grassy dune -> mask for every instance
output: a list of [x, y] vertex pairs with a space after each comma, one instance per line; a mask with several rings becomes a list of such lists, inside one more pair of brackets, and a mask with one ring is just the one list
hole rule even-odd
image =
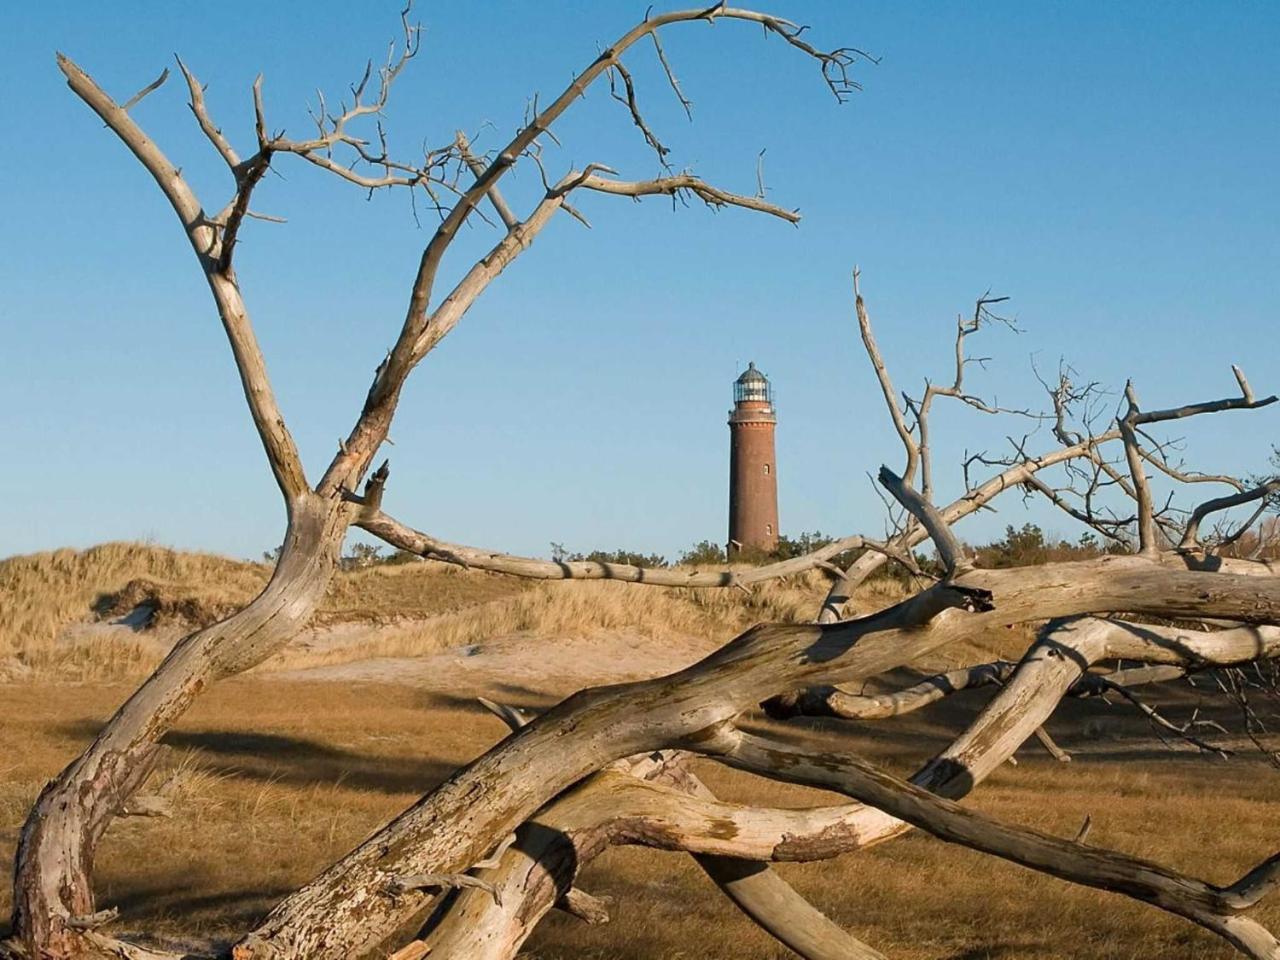
[[[547, 637], [620, 629], [657, 642], [675, 636], [725, 640], [751, 624], [764, 621], [800, 621], [812, 618], [829, 584], [818, 572], [758, 585], [748, 593], [735, 589], [675, 590], [609, 582], [532, 582], [431, 562], [367, 568], [338, 574], [312, 625], [322, 631], [345, 625], [381, 626], [342, 644], [300, 643], [274, 658], [264, 669], [332, 663], [378, 656], [415, 656], [513, 634]], [[142, 676], [156, 664], [165, 646], [186, 630], [211, 623], [249, 601], [265, 584], [271, 569], [262, 564], [135, 543], [110, 543], [83, 551], [61, 550], [0, 560], [0, 676], [97, 680]], [[157, 610], [150, 630], [115, 629], [79, 634], [76, 642], [67, 642], [68, 629], [84, 623], [109, 622], [144, 602]], [[903, 596], [899, 584], [888, 579], [868, 582], [858, 596], [862, 609], [874, 610]], [[996, 635], [983, 648], [1009, 648], [1011, 638]], [[985, 656], [984, 650], [949, 651], [953, 658]]]
[[0, 662], [12, 658], [41, 673], [55, 666], [65, 669], [76, 669], [57, 648], [56, 637], [66, 625], [93, 617], [95, 604], [106, 594], [123, 589], [130, 581], [141, 578], [160, 582], [186, 585], [192, 593], [232, 602], [251, 597], [266, 583], [267, 568], [204, 554], [181, 552], [135, 543], [108, 543], [82, 551], [66, 549], [9, 558], [0, 561]]
[[[60, 550], [0, 560], [0, 664], [20, 665], [23, 675], [72, 679], [104, 679], [145, 674], [159, 659], [154, 643], [146, 642], [150, 631], [171, 639], [189, 630], [212, 623], [247, 603], [264, 587], [271, 573], [269, 565], [136, 543], [109, 543], [82, 551]], [[342, 573], [335, 580], [314, 622], [318, 626], [348, 623], [378, 624], [401, 620], [425, 620], [517, 595], [526, 586], [519, 581], [461, 571], [444, 564], [420, 564], [372, 568]], [[137, 603], [148, 603], [157, 610], [152, 626], [131, 638], [128, 630], [106, 631], [92, 643], [60, 643], [66, 629], [78, 624], [115, 619]]]

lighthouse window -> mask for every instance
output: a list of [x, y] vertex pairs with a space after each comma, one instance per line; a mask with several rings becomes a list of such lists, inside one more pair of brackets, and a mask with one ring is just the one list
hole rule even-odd
[[771, 472], [770, 464], [766, 463], [763, 467], [764, 475], [768, 476]]
[[766, 524], [766, 534], [770, 536], [773, 534], [772, 524]]

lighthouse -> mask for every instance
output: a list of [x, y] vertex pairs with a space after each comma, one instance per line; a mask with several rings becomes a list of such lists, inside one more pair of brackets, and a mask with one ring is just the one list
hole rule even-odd
[[776, 416], [770, 382], [752, 361], [734, 383], [734, 408], [729, 412], [730, 444], [729, 528], [728, 552], [731, 557], [746, 550], [768, 552], [776, 549], [778, 537], [777, 481], [775, 451]]

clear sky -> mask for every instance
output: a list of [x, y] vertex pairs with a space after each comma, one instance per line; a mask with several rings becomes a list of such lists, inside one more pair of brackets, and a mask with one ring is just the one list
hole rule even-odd
[[[798, 229], [760, 215], [595, 196], [581, 199], [594, 230], [561, 217], [489, 291], [411, 380], [394, 431], [387, 508], [409, 523], [448, 539], [545, 556], [549, 543], [668, 552], [725, 535], [729, 384], [750, 359], [772, 376], [779, 401], [780, 506], [783, 531], [880, 532], [882, 511], [865, 473], [900, 459], [854, 327], [848, 273], [857, 262], [884, 352], [902, 389], [947, 371], [953, 318], [986, 289], [1007, 295], [1025, 333], [992, 332], [974, 349], [996, 359], [972, 384], [1010, 405], [1040, 402], [1029, 361], [1052, 370], [1064, 355], [1087, 377], [1118, 386], [1130, 374], [1150, 406], [1230, 393], [1229, 363], [1242, 362], [1259, 392], [1280, 388], [1276, 330], [1280, 253], [1280, 5], [1268, 2], [1092, 3], [829, 3], [771, 0], [763, 8], [808, 24], [815, 44], [861, 46], [883, 60], [855, 68], [865, 90], [837, 106], [811, 63], [742, 23], [673, 28], [664, 45], [695, 107], [688, 124], [644, 45], [631, 55], [642, 105], [674, 161], [727, 188], [752, 193], [761, 149], [771, 198], [805, 214]], [[81, 3], [0, 7], [0, 78], [9, 143], [0, 154], [0, 417], [6, 440], [0, 483], [0, 555], [131, 538], [252, 557], [279, 542], [283, 515], [206, 288], [170, 210], [141, 168], [63, 84], [52, 54], [61, 48], [123, 100], [181, 55], [205, 83], [216, 120], [246, 152], [252, 139], [251, 80], [262, 70], [271, 124], [302, 135], [317, 86], [334, 101], [399, 28], [391, 3]], [[239, 253], [240, 275], [278, 394], [314, 479], [346, 433], [402, 317], [413, 269], [425, 240], [403, 195], [365, 196], [292, 158], [283, 158], [254, 205], [290, 222], [247, 226]], [[517, 129], [532, 94], [550, 98], [645, 10], [642, 2], [420, 4], [424, 49], [397, 86], [387, 120], [393, 146], [409, 153], [464, 126], [492, 149]], [[603, 161], [630, 178], [655, 174], [656, 162], [605, 86], [566, 116], [549, 168]], [[176, 76], [134, 112], [214, 209], [225, 203], [231, 183], [192, 120]], [[1218, 469], [1262, 470], [1280, 414], [1224, 415], [1189, 435], [1193, 462]], [[960, 451], [999, 446], [1017, 426], [949, 410], [937, 424], [941, 499], [956, 494]], [[1027, 517], [1017, 496], [960, 531], [973, 540]], [[496, 237], [480, 225], [456, 247], [453, 276]], [[509, 193], [527, 203], [537, 184], [525, 177]]]

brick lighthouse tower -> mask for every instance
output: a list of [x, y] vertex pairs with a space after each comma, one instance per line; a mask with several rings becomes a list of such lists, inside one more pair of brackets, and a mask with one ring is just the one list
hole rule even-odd
[[731, 556], [744, 550], [772, 551], [778, 544], [778, 520], [775, 441], [776, 418], [770, 383], [752, 362], [734, 383], [734, 407], [727, 420], [731, 431], [728, 552]]

